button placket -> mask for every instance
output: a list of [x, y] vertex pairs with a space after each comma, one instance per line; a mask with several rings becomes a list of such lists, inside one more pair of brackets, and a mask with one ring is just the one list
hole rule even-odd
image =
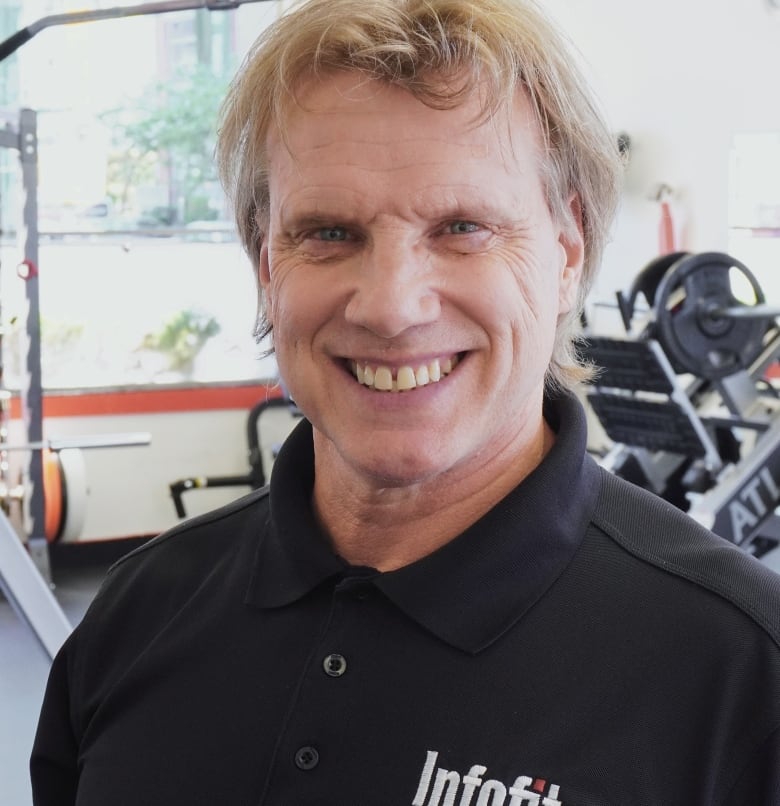
[[292, 777], [285, 782], [284, 773], [279, 780], [281, 786], [307, 787], [328, 773], [333, 758], [323, 755], [329, 747], [341, 746], [347, 722], [335, 718], [342, 707], [349, 708], [352, 672], [359, 672], [360, 664], [350, 653], [355, 651], [354, 641], [363, 629], [366, 617], [363, 603], [371, 586], [361, 584], [356, 586], [348, 585], [334, 588], [330, 611], [318, 640], [319, 645], [302, 680], [297, 699], [285, 732], [286, 755], [289, 773]]

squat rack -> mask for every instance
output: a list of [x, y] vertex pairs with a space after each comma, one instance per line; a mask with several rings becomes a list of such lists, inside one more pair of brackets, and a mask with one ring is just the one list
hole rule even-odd
[[[18, 151], [21, 167], [23, 206], [20, 237], [24, 257], [16, 272], [24, 280], [26, 305], [24, 328], [26, 359], [20, 393], [26, 445], [9, 446], [5, 441], [6, 413], [0, 404], [0, 467], [4, 465], [7, 450], [24, 450], [26, 458], [23, 469], [26, 481], [22, 495], [27, 545], [21, 541], [4, 510], [0, 507], [0, 589], [22, 621], [28, 625], [51, 659], [73, 629], [51, 590], [48, 546], [45, 530], [45, 505], [43, 479], [43, 449], [56, 451], [69, 447], [92, 448], [147, 444], [150, 436], [142, 434], [119, 435], [98, 439], [43, 441], [42, 382], [41, 374], [38, 251], [37, 162], [38, 152], [36, 112], [22, 107], [16, 121], [8, 116], [0, 130], [0, 148]], [[61, 13], [41, 18], [0, 42], [0, 62], [6, 59], [38, 33], [49, 27], [103, 20], [188, 10], [233, 10], [246, 3], [263, 2], [268, 0], [162, 0], [138, 5]], [[2, 386], [2, 357], [0, 353], [0, 396], [5, 392]]]
[[[48, 550], [44, 527], [45, 510], [42, 450], [26, 451], [23, 472], [26, 482], [23, 496], [25, 529], [28, 533], [27, 548], [23, 545], [5, 512], [0, 509], [0, 588], [17, 613], [32, 629], [51, 657], [70, 632], [70, 624], [52, 594], [48, 582], [49, 577]], [[29, 443], [42, 443], [42, 395], [40, 345], [38, 272], [37, 151], [37, 115], [32, 109], [21, 109], [17, 125], [9, 120], [0, 132], [0, 148], [17, 150], [20, 158], [22, 179], [23, 209], [20, 233], [24, 256], [19, 273], [25, 283], [26, 308], [24, 318], [24, 333], [26, 344], [26, 358], [20, 393], [25, 434]], [[5, 431], [7, 411], [1, 410], [3, 438], [0, 448], [5, 459]], [[3, 358], [0, 354], [0, 373]]]

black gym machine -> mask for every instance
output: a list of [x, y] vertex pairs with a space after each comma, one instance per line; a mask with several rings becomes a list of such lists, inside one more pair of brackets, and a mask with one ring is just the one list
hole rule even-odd
[[609, 470], [667, 499], [713, 531], [760, 558], [780, 545], [780, 519], [775, 511], [780, 504], [780, 397], [771, 377], [780, 357], [780, 309], [768, 306], [758, 280], [744, 264], [727, 254], [676, 252], [656, 259], [642, 269], [628, 291], [617, 292], [617, 304], [626, 336], [608, 337], [588, 332], [582, 351], [600, 370], [585, 396], [610, 442], [599, 459]]

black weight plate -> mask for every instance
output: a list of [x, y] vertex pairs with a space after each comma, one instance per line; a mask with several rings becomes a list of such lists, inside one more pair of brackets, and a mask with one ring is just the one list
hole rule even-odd
[[667, 270], [656, 289], [656, 336], [677, 372], [687, 372], [709, 380], [723, 378], [749, 366], [761, 351], [768, 324], [766, 318], [730, 317], [723, 312], [728, 308], [749, 307], [735, 295], [732, 283], [734, 269], [746, 279], [757, 304], [764, 303], [764, 295], [755, 277], [743, 263], [724, 253], [711, 252], [682, 257]]
[[654, 306], [656, 290], [662, 278], [669, 268], [682, 257], [687, 256], [689, 252], [676, 252], [659, 256], [651, 261], [642, 268], [636, 276], [628, 292], [617, 292], [617, 299], [619, 308], [624, 325], [627, 331], [631, 329], [631, 324], [637, 299], [640, 294], [644, 296], [647, 303], [650, 308]]

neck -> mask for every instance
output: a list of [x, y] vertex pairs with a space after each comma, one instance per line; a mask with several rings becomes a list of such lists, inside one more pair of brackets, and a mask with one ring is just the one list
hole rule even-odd
[[515, 446], [500, 453], [473, 460], [465, 470], [454, 469], [433, 479], [400, 486], [390, 486], [360, 473], [343, 461], [332, 444], [315, 431], [315, 480], [313, 503], [319, 521], [331, 539], [334, 550], [350, 564], [369, 566], [382, 571], [390, 571], [412, 563], [442, 547], [483, 516], [523, 480], [542, 460], [554, 443], [554, 434], [543, 419], [535, 432], [525, 440], [521, 450]]

